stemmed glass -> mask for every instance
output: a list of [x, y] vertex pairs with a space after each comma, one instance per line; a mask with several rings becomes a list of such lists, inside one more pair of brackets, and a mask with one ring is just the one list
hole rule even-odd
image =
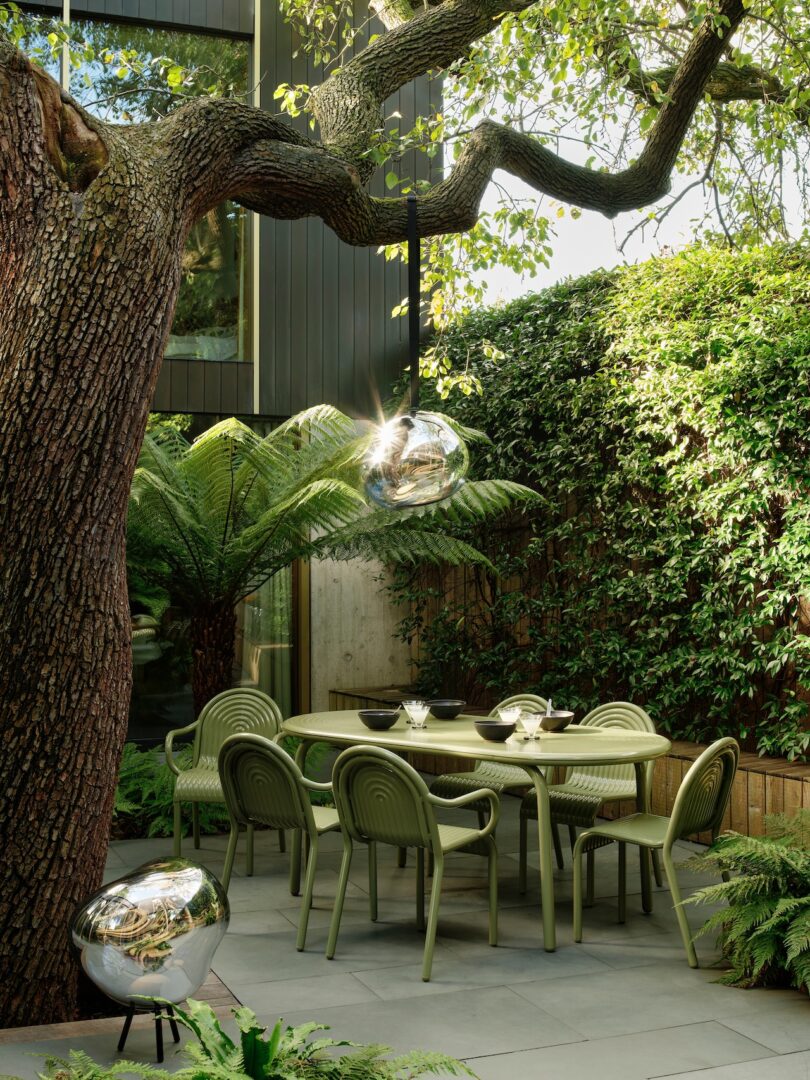
[[540, 714], [527, 710], [520, 712], [520, 724], [524, 732], [524, 741], [535, 740], [539, 738], [538, 731], [542, 718]]
[[520, 717], [521, 713], [520, 707], [516, 705], [506, 706], [498, 709], [498, 713], [501, 720], [508, 723], [517, 723]]
[[416, 729], [424, 728], [426, 725], [426, 718], [431, 708], [424, 701], [418, 700], [409, 700], [402, 703], [408, 717], [408, 722]]

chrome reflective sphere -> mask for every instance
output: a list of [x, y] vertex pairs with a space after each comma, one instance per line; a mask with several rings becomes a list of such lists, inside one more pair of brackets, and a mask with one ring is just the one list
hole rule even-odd
[[79, 909], [72, 926], [72, 941], [80, 953], [83, 969], [98, 987], [119, 1003], [142, 1005], [137, 996], [161, 997], [177, 1003], [195, 992], [208, 976], [211, 959], [229, 924], [229, 902], [218, 880], [205, 868], [182, 858], [155, 860], [102, 888]]
[[363, 477], [367, 496], [379, 505], [392, 509], [429, 504], [449, 497], [462, 483], [470, 462], [466, 444], [439, 415], [427, 411], [394, 417], [380, 428], [365, 460]]

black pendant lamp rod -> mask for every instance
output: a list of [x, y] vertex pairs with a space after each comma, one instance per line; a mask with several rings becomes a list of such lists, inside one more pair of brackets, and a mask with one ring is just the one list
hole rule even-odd
[[408, 262], [408, 310], [410, 389], [410, 412], [415, 413], [419, 406], [419, 349], [420, 327], [420, 244], [417, 231], [417, 202], [416, 195], [412, 193], [407, 196]]

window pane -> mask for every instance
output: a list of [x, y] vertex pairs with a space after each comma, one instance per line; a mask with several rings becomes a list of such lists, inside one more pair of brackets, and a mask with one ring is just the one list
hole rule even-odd
[[[247, 94], [249, 45], [243, 40], [87, 19], [73, 20], [97, 57], [71, 70], [71, 93], [91, 112], [113, 123], [136, 123], [161, 118], [195, 94], [203, 94], [217, 84], [233, 97]], [[250, 360], [248, 281], [249, 214], [231, 202], [220, 205], [195, 224], [189, 235], [182, 261], [183, 276], [172, 331], [166, 350], [167, 357], [213, 360]], [[182, 78], [182, 92], [172, 94], [167, 81], [168, 72], [174, 70], [173, 78]]]

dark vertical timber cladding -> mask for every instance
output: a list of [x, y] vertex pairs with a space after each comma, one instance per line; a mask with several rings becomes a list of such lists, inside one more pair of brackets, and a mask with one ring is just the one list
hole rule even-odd
[[251, 373], [251, 389], [252, 387], [252, 365], [234, 362], [217, 364], [221, 371], [220, 400], [217, 411], [227, 415], [235, 414], [239, 409], [239, 397], [238, 376], [239, 368], [248, 367]]
[[[228, 33], [249, 36], [253, 31], [254, 0], [71, 0], [71, 13], [75, 15], [83, 14], [145, 22], [150, 24]], [[39, 0], [38, 6], [61, 9], [62, 0]]]
[[324, 229], [320, 222], [309, 218], [306, 223], [307, 245], [307, 265], [306, 322], [305, 326], [306, 346], [307, 396], [313, 396], [320, 402], [327, 401], [323, 387], [323, 365], [322, 361], [324, 345], [323, 322], [323, 259]]
[[[406, 361], [404, 319], [392, 319], [389, 312], [405, 295], [405, 267], [395, 261], [387, 263], [374, 249], [355, 249], [343, 244], [315, 218], [303, 223], [288, 223], [263, 220], [260, 227], [260, 296], [257, 306], [261, 313], [259, 413], [284, 416], [304, 406], [328, 401], [358, 415], [375, 414], [378, 399], [386, 400]], [[290, 28], [283, 22], [274, 3], [263, 0], [261, 53], [261, 105], [273, 113], [279, 109], [272, 92], [280, 82], [317, 84], [324, 76], [302, 57], [291, 59], [294, 48]], [[408, 128], [416, 103], [412, 87], [385, 104], [387, 118], [395, 109], [402, 113], [401, 128]], [[410, 154], [403, 167], [404, 175], [427, 176], [427, 162], [421, 154], [415, 164]], [[374, 184], [375, 194], [387, 194], [380, 178]], [[294, 122], [307, 132], [306, 120], [302, 117]], [[424, 89], [418, 103], [428, 100]]]
[[186, 411], [188, 396], [188, 367], [189, 361], [185, 360], [164, 361], [163, 370], [168, 369], [170, 375], [171, 395], [171, 411]]
[[223, 0], [206, 0], [206, 21], [208, 26], [213, 29], [219, 30], [223, 30]]
[[254, 409], [253, 380], [253, 371], [252, 366], [244, 363], [237, 363], [232, 365], [235, 370], [237, 389], [237, 412], [244, 414], [252, 413]]
[[225, 365], [217, 362], [206, 362], [204, 368], [204, 412], [217, 412], [221, 407], [221, 391], [222, 371]]
[[171, 382], [171, 374], [168, 366], [168, 362], [164, 361], [156, 386], [152, 402], [150, 407], [152, 411], [157, 411], [161, 412], [172, 411]]
[[197, 360], [191, 360], [187, 362], [188, 374], [187, 405], [188, 410], [194, 412], [205, 412], [205, 369], [209, 362]]

